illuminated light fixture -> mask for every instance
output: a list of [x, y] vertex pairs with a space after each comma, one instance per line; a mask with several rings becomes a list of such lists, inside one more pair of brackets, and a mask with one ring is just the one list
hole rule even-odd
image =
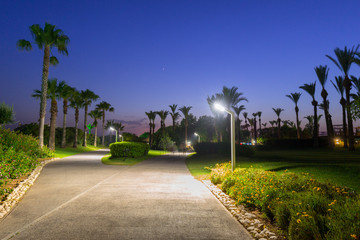
[[117, 139], [118, 131], [112, 127], [110, 127], [110, 131], [111, 130], [116, 132], [115, 137], [116, 135], [116, 141], [114, 142], [117, 142]]
[[235, 141], [235, 113], [228, 109], [227, 109], [222, 105], [218, 103], [214, 103], [214, 108], [222, 112], [224, 112], [224, 111], [231, 115], [230, 121], [231, 121], [231, 159], [231, 167], [232, 171], [234, 171], [236, 162], [236, 158]]
[[200, 135], [195, 132], [194, 135], [197, 136], [198, 136], [198, 141], [200, 144]]

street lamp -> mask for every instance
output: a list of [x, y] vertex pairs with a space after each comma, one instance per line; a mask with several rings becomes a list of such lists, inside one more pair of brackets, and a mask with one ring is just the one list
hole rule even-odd
[[198, 141], [200, 144], [200, 135], [195, 132], [194, 135], [197, 136], [198, 136]]
[[221, 105], [217, 103], [214, 104], [215, 109], [216, 109], [222, 112], [227, 112], [231, 117], [231, 155], [231, 168], [233, 172], [235, 168], [236, 159], [235, 142], [235, 113]]
[[118, 131], [112, 127], [110, 127], [110, 131], [111, 130], [116, 132], [115, 137], [116, 135], [116, 141], [117, 143], [117, 139]]
[[123, 140], [123, 136], [120, 134], [119, 136], [121, 140], [122, 143]]

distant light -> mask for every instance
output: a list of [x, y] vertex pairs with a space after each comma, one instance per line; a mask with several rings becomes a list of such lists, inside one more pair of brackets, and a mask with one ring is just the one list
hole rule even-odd
[[187, 143], [187, 146], [190, 146], [191, 144], [191, 142], [189, 140]]
[[109, 127], [111, 128], [109, 129], [114, 131], [115, 129], [113, 127]]
[[196, 136], [200, 136], [195, 132], [194, 135]]
[[225, 111], [225, 107], [217, 103], [214, 104], [215, 109], [216, 109], [223, 112]]

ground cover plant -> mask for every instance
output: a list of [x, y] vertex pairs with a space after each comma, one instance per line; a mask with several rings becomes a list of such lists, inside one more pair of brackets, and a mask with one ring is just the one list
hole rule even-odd
[[146, 155], [141, 156], [137, 157], [112, 157], [111, 154], [109, 154], [103, 157], [102, 160], [103, 163], [109, 165], [134, 165], [147, 159], [162, 155], [169, 153], [167, 151], [155, 150], [149, 150], [148, 154]]
[[261, 169], [249, 168], [238, 168], [231, 172], [230, 163], [217, 164], [212, 170], [210, 180], [215, 184], [220, 184], [223, 191], [236, 200], [236, 204], [241, 204], [251, 208], [255, 208], [259, 209], [272, 221], [283, 230], [283, 233], [290, 239], [358, 239], [360, 235], [360, 196], [350, 189], [336, 185], [321, 183], [308, 173], [296, 174], [298, 173], [285, 172], [278, 174], [272, 171], [265, 171]]
[[46, 147], [40, 148], [38, 144], [38, 140], [31, 136], [18, 133], [6, 129], [0, 128], [0, 200], [3, 201], [6, 197], [12, 190], [13, 181], [21, 178], [25, 176], [38, 166], [40, 162], [39, 159], [45, 159], [53, 157], [53, 152]]

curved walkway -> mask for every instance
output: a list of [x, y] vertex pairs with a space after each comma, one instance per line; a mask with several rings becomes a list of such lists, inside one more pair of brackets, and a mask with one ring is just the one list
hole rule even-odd
[[39, 178], [12, 212], [0, 222], [0, 239], [128, 239], [253, 239], [246, 231], [218, 201], [202, 183], [194, 179], [190, 174], [185, 164], [185, 156], [175, 155], [166, 155], [147, 160], [134, 166], [115, 166], [103, 165], [100, 160], [105, 151], [97, 151], [73, 156], [52, 162], [45, 166]]

